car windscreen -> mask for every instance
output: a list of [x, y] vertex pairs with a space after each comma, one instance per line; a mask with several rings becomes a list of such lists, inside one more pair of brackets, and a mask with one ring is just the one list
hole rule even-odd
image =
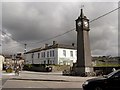
[[110, 74], [106, 75], [108, 79], [109, 78], [112, 77], [114, 74], [118, 72], [119, 71], [116, 71], [112, 72]]

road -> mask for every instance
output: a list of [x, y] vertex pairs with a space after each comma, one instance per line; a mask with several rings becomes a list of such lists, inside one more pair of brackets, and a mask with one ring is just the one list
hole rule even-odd
[[89, 78], [92, 78], [90, 77], [85, 77], [87, 78], [83, 77], [67, 76], [62, 76], [60, 72], [53, 72], [47, 73], [43, 72], [45, 73], [41, 72], [34, 72], [22, 71], [20, 74], [20, 76], [10, 75], [4, 75], [3, 73], [3, 81], [2, 86], [3, 84], [3, 89], [1, 90], [22, 90], [20, 89], [25, 90], [23, 89], [28, 90], [28, 89], [31, 90], [82, 90], [82, 86], [83, 82]]
[[6, 78], [2, 79], [2, 85], [6, 84], [4, 83], [10, 78]]

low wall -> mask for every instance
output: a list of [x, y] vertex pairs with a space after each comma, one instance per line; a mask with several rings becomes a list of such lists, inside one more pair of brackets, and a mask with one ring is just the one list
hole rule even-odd
[[[23, 70], [24, 68], [24, 70], [33, 71], [42, 72], [46, 71], [46, 65], [34, 64], [33, 66], [32, 64], [30, 65], [31, 64], [24, 66]], [[52, 67], [52, 72], [60, 71], [64, 71], [66, 69], [70, 69], [70, 66], [66, 65], [49, 65], [49, 67]]]
[[97, 73], [101, 72], [103, 75], [109, 74], [109, 73], [113, 71], [113, 68], [117, 69], [115, 70], [120, 69], [120, 67], [94, 67], [94, 71]]
[[70, 71], [70, 66], [66, 65], [51, 65], [52, 69], [53, 72], [60, 71], [64, 71], [66, 68], [66, 70], [69, 69]]

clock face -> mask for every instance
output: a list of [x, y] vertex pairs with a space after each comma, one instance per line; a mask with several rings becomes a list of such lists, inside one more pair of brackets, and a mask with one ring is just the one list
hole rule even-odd
[[88, 22], [86, 21], [84, 21], [84, 26], [87, 27], [88, 27]]
[[80, 21], [76, 24], [79, 26], [81, 26], [81, 22]]

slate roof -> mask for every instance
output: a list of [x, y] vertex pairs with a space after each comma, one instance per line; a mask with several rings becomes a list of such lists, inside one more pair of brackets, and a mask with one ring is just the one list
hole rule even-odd
[[72, 45], [59, 44], [55, 44], [53, 45], [49, 45], [43, 48], [42, 47], [40, 48], [33, 49], [25, 53], [25, 54], [37, 52], [45, 50], [58, 48], [71, 49], [75, 49], [76, 51], [77, 47]]

